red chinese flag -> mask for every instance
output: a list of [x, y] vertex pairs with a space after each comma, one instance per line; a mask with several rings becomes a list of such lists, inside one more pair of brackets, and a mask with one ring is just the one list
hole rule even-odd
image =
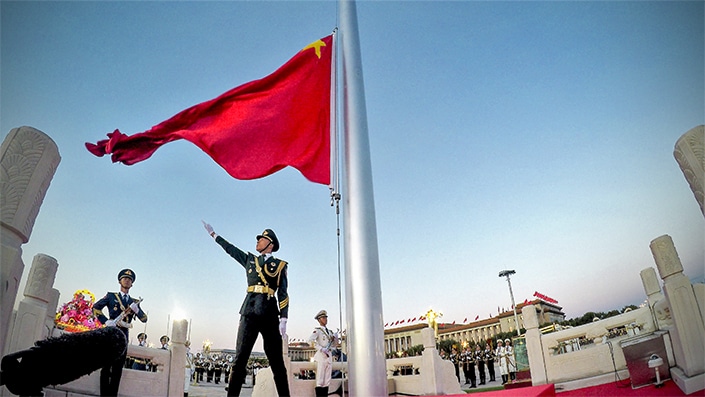
[[216, 98], [184, 110], [147, 131], [128, 136], [117, 130], [108, 134], [109, 139], [100, 141], [96, 144], [86, 143], [87, 149], [96, 156], [111, 154], [112, 161], [130, 165], [147, 159], [162, 145], [178, 139], [185, 139], [197, 145], [234, 178], [247, 180], [264, 177], [289, 166], [296, 168], [310, 181], [323, 184], [330, 183], [330, 103], [333, 44], [332, 36], [328, 36], [307, 46], [272, 74], [261, 79], [246, 83], [227, 92]]

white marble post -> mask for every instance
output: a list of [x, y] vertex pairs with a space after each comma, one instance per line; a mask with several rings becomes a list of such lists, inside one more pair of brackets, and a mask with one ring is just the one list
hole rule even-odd
[[183, 319], [181, 320], [174, 320], [172, 324], [171, 345], [171, 357], [170, 361], [168, 395], [171, 396], [183, 396], [184, 390], [184, 382], [186, 359], [186, 349], [185, 344], [187, 336], [188, 326], [188, 320]]
[[701, 125], [688, 131], [679, 138], [675, 146], [673, 154], [681, 169], [690, 187], [693, 192], [703, 214], [705, 215], [705, 140], [705, 126]]
[[[663, 235], [653, 240], [650, 245], [651, 250], [661, 278], [664, 282], [663, 290], [668, 301], [674, 326], [669, 330], [673, 337], [674, 343], [674, 352], [677, 366], [672, 373], [674, 380], [687, 394], [693, 391], [702, 389], [705, 385], [699, 385], [705, 378], [705, 348], [703, 342], [705, 338], [705, 326], [691, 281], [683, 274], [683, 268], [670, 235]], [[686, 391], [684, 387], [692, 390]], [[692, 378], [693, 382], [688, 381]]]
[[55, 319], [58, 306], [60, 296], [60, 292], [56, 289], [52, 288], [49, 295], [49, 300], [47, 306], [47, 314], [45, 318], [44, 329], [42, 335], [42, 339], [45, 339], [46, 337], [53, 336], [53, 331], [55, 328]]
[[[252, 391], [252, 397], [275, 397], [278, 395], [271, 367], [266, 367], [257, 372], [255, 385]], [[287, 373], [287, 378], [289, 385], [290, 393], [294, 396], [299, 395], [304, 391], [310, 391], [307, 385], [293, 383], [293, 374], [291, 368], [291, 360], [288, 354], [289, 350], [288, 343], [288, 336], [285, 334], [282, 338], [282, 349], [284, 362]]]
[[526, 332], [525, 336], [527, 355], [531, 374], [532, 386], [548, 384], [548, 380], [542, 344], [541, 335], [537, 313], [534, 305], [527, 305], [522, 308], [522, 315]]
[[45, 335], [45, 326], [49, 302], [52, 298], [52, 289], [58, 265], [55, 259], [47, 255], [38, 254], [34, 257], [24, 294], [24, 299], [20, 302], [14, 324], [9, 346], [9, 352], [13, 352], [26, 349], [33, 346], [35, 341], [43, 339]]
[[650, 267], [641, 271], [640, 274], [645, 292], [647, 296], [647, 300], [652, 313], [652, 316], [656, 329], [665, 329], [672, 326], [673, 322], [668, 302], [661, 290], [658, 277], [654, 268]]
[[0, 147], [0, 266], [0, 352], [4, 355], [7, 351], [6, 346], [9, 342], [10, 321], [24, 268], [21, 245], [28, 242], [38, 213], [52, 178], [61, 159], [56, 145], [45, 133], [30, 127], [22, 127], [11, 130]]
[[437, 380], [440, 376], [440, 370], [436, 356], [440, 359], [440, 357], [436, 348], [435, 333], [434, 329], [430, 328], [425, 328], [421, 330], [424, 349], [422, 353], [422, 357], [423, 363], [422, 368], [425, 370], [421, 373], [422, 379], [423, 393], [432, 395], [439, 394], [440, 390]]

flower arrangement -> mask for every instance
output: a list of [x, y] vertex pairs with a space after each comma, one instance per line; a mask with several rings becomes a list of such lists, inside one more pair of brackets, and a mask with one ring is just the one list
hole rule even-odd
[[55, 316], [55, 322], [58, 328], [63, 329], [70, 333], [87, 331], [103, 327], [103, 324], [93, 315], [93, 305], [95, 298], [91, 291], [85, 290], [77, 290], [74, 294], [72, 300], [62, 306]]

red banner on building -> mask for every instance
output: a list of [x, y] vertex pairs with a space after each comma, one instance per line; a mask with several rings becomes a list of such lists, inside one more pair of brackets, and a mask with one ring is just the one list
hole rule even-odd
[[558, 302], [558, 301], [545, 295], [535, 291], [534, 296], [540, 299], [550, 303], [557, 304]]

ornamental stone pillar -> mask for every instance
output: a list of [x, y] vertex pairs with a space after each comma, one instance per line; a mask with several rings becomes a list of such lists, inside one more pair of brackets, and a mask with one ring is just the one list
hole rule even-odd
[[705, 126], [701, 125], [690, 130], [681, 136], [676, 143], [674, 151], [674, 156], [680, 167], [690, 187], [693, 192], [703, 214], [705, 217]]
[[526, 347], [532, 382], [532, 386], [543, 385], [548, 383], [544, 354], [542, 344], [542, 335], [539, 326], [539, 321], [535, 305], [527, 305], [522, 308], [522, 315], [524, 322]]
[[52, 178], [61, 159], [56, 144], [45, 133], [30, 127], [22, 127], [11, 130], [0, 147], [0, 290], [0, 352], [7, 353], [6, 345], [14, 306], [24, 268], [21, 245], [28, 242], [38, 213]]
[[705, 340], [705, 324], [703, 320], [692, 284], [684, 274], [682, 265], [670, 236], [664, 235], [653, 240], [650, 245], [651, 250], [661, 278], [664, 282], [663, 289], [669, 305], [674, 326], [669, 329], [672, 336], [674, 353], [677, 367], [672, 370], [673, 379], [686, 394], [702, 389], [705, 378], [705, 349], [703, 341]]
[[656, 330], [662, 329], [666, 329], [674, 324], [670, 312], [670, 308], [666, 299], [661, 290], [658, 277], [654, 268], [650, 267], [641, 271], [640, 274], [649, 306], [652, 310], [652, 314]]
[[24, 294], [25, 298], [20, 302], [14, 324], [9, 346], [9, 353], [27, 349], [33, 346], [35, 341], [43, 339], [45, 335], [45, 326], [49, 303], [53, 297], [53, 285], [58, 267], [57, 261], [52, 257], [42, 254], [38, 254], [34, 257]]
[[180, 396], [184, 394], [185, 378], [186, 352], [185, 342], [187, 338], [188, 324], [188, 320], [183, 319], [181, 320], [174, 320], [172, 323], [171, 346], [170, 373], [168, 390], [169, 396]]

